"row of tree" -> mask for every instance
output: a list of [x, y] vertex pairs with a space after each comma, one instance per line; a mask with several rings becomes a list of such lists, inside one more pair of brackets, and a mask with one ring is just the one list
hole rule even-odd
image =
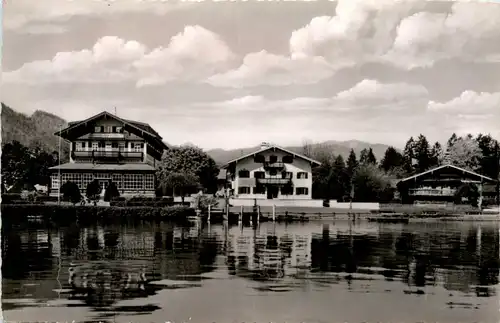
[[399, 179], [419, 173], [446, 164], [454, 165], [496, 179], [500, 179], [500, 155], [499, 142], [489, 135], [480, 134], [475, 137], [468, 135], [460, 137], [453, 133], [444, 148], [438, 141], [431, 146], [426, 137], [421, 134], [415, 140], [412, 136], [406, 143], [404, 150], [400, 152], [394, 147], [388, 147], [379, 163], [371, 148], [361, 150], [359, 159], [352, 148], [346, 162], [341, 155], [337, 155], [324, 149], [313, 149], [309, 146], [303, 149], [304, 154], [321, 162], [322, 165], [313, 170], [313, 198], [362, 201], [377, 201], [386, 202], [392, 200], [396, 192], [395, 184]]

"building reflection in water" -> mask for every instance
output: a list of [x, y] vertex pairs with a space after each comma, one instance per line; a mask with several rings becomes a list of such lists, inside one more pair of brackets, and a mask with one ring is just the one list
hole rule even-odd
[[[443, 223], [400, 225], [375, 225], [367, 223], [350, 224], [338, 221], [330, 224], [282, 225], [267, 223], [254, 227], [211, 226], [209, 230], [200, 223], [187, 227], [181, 227], [168, 223], [145, 222], [79, 227], [75, 225], [58, 229], [2, 228], [2, 255], [3, 299], [26, 298], [41, 300], [48, 300], [60, 297], [81, 301], [82, 306], [91, 306], [97, 308], [111, 308], [120, 300], [148, 296], [165, 289], [200, 287], [206, 273], [223, 270], [226, 274], [253, 282], [256, 289], [271, 291], [285, 291], [312, 283], [318, 286], [328, 286], [344, 279], [348, 282], [367, 276], [388, 281], [398, 281], [420, 290], [428, 286], [439, 285], [450, 291], [474, 294], [479, 297], [493, 296], [499, 273], [499, 231], [497, 225], [472, 225]], [[155, 310], [154, 306], [146, 307], [146, 311]], [[71, 281], [70, 272], [74, 273]]]

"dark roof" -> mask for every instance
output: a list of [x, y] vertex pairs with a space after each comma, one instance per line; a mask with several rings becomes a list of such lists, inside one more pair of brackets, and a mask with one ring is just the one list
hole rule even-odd
[[141, 131], [143, 131], [154, 137], [154, 140], [158, 142], [164, 149], [168, 149], [168, 146], [161, 140], [163, 139], [149, 124], [137, 121], [123, 119], [117, 116], [106, 111], [102, 112], [84, 120], [69, 122], [68, 127], [59, 131], [54, 134], [61, 137], [61, 133], [79, 125], [85, 122], [88, 122], [99, 117], [104, 116], [109, 116], [117, 120], [127, 124]]
[[49, 168], [51, 170], [85, 170], [108, 171], [155, 171], [154, 167], [148, 164], [142, 163], [115, 164], [103, 164], [81, 163], [67, 163]]
[[450, 164], [446, 164], [426, 171], [403, 179], [399, 182], [404, 182], [409, 180], [414, 179], [419, 177], [433, 172], [444, 168], [453, 168], [462, 172], [468, 173], [469, 174], [473, 176], [479, 177], [487, 181], [496, 182], [496, 180], [486, 176], [479, 174], [475, 172], [464, 169]]
[[224, 166], [222, 167], [226, 168], [231, 164], [243, 159], [247, 158], [262, 152], [272, 149], [277, 149], [288, 153], [292, 155], [306, 160], [312, 163], [319, 165], [321, 165], [322, 164], [318, 161], [313, 159], [297, 153], [284, 148], [276, 145], [271, 144], [265, 148], [261, 149], [245, 155], [239, 157], [230, 161]]

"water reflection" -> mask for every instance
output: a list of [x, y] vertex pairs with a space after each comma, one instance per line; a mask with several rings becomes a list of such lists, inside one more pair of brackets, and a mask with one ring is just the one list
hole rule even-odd
[[[272, 293], [288, 294], [327, 291], [362, 293], [376, 293], [375, 285], [382, 286], [383, 292], [389, 293], [401, 286], [401, 294], [421, 295], [434, 294], [445, 289], [450, 297], [456, 293], [469, 297], [475, 297], [478, 301], [462, 303], [443, 298], [441, 306], [480, 308], [480, 299], [496, 296], [499, 272], [499, 229], [497, 224], [478, 225], [442, 223], [398, 225], [375, 225], [363, 222], [355, 224], [339, 221], [325, 224], [281, 225], [267, 223], [257, 227], [208, 226], [198, 223], [189, 227], [181, 227], [168, 223], [142, 222], [138, 223], [104, 224], [82, 227], [72, 225], [68, 227], [28, 229], [24, 227], [2, 228], [2, 290], [4, 314], [8, 319], [11, 311], [19, 308], [53, 306], [52, 311], [58, 311], [57, 307], [79, 307], [88, 309], [89, 317], [103, 319], [110, 316], [148, 314], [161, 310], [167, 303], [150, 301], [158, 294], [166, 300], [173, 290], [192, 290], [208, 288], [205, 281], [213, 279], [223, 280], [240, 279], [247, 282], [244, 286], [245, 294], [253, 290], [263, 297]], [[126, 303], [127, 300], [135, 300], [134, 304]], [[221, 287], [220, 292], [228, 292]]]

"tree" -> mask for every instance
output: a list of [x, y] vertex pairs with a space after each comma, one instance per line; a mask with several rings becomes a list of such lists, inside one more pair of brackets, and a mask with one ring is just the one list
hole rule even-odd
[[99, 200], [102, 189], [100, 183], [99, 185], [99, 181], [95, 179], [87, 185], [86, 190], [86, 194], [87, 198], [95, 202]]
[[73, 182], [69, 181], [68, 181], [61, 186], [61, 192], [63, 195], [63, 199], [72, 203], [75, 204], [81, 201], [81, 195], [80, 190], [77, 184]]
[[454, 142], [452, 146], [447, 147], [447, 152], [444, 161], [446, 164], [450, 164], [459, 167], [469, 170], [473, 171], [477, 171], [480, 167], [480, 163], [482, 156], [481, 150], [476, 140], [472, 139], [468, 137], [460, 137]]
[[373, 148], [366, 149], [365, 147], [360, 153], [360, 164], [365, 165], [371, 164], [374, 165], [378, 162], [377, 161], [372, 149]]
[[339, 154], [335, 159], [333, 163], [329, 181], [329, 185], [332, 198], [339, 200], [343, 200], [349, 194], [350, 178], [347, 172], [346, 166], [343, 157]]
[[399, 168], [403, 166], [403, 158], [402, 154], [398, 152], [395, 148], [391, 146], [386, 149], [383, 159], [382, 159], [380, 164], [380, 168], [386, 172], [388, 172], [394, 170], [395, 168]]
[[200, 148], [186, 144], [185, 146], [173, 147], [167, 150], [164, 154], [157, 170], [157, 177], [160, 183], [165, 183], [168, 176], [173, 173], [191, 174], [197, 177], [200, 184], [210, 193], [214, 193], [217, 189], [217, 177], [219, 171], [214, 160]]
[[444, 153], [441, 145], [439, 142], [435, 142], [431, 150], [430, 157], [431, 155], [431, 167], [436, 167], [441, 165], [444, 157]]
[[2, 182], [9, 186], [13, 185], [19, 181], [24, 181], [26, 178], [26, 170], [29, 164], [31, 156], [28, 148], [24, 146], [17, 141], [13, 141], [12, 143], [6, 143], [2, 149], [1, 160], [1, 168]]
[[312, 177], [313, 183], [312, 190], [313, 198], [318, 199], [331, 199], [330, 185], [330, 181], [332, 170], [332, 155], [322, 154], [316, 159], [322, 164], [317, 167], [313, 168], [312, 173]]
[[430, 149], [428, 141], [424, 135], [420, 134], [417, 140], [414, 144], [414, 151], [416, 162], [416, 172], [419, 173], [423, 172], [427, 170], [431, 167], [432, 162]]
[[119, 197], [120, 195], [119, 191], [115, 183], [110, 180], [104, 194], [104, 201], [106, 201], [108, 202], [113, 200], [114, 199]]
[[165, 189], [171, 189], [174, 197], [176, 192], [180, 195], [182, 199], [182, 203], [184, 203], [184, 198], [186, 194], [195, 189], [199, 184], [199, 180], [195, 175], [188, 173], [179, 173], [175, 172], [168, 175], [168, 176], [160, 181], [160, 185]]
[[357, 157], [353, 149], [351, 149], [346, 163], [346, 171], [347, 175], [350, 179], [347, 187], [347, 191], [349, 194], [349, 196], [352, 196], [353, 190], [352, 183], [352, 179], [359, 164], [357, 158]]
[[462, 204], [462, 199], [465, 198], [469, 204], [475, 207], [477, 207], [479, 202], [479, 198], [480, 196], [478, 188], [475, 184], [471, 183], [465, 183], [458, 188], [455, 194], [455, 203], [458, 204]]
[[388, 202], [393, 199], [394, 193], [389, 180], [381, 170], [374, 165], [369, 164], [367, 165], [361, 165], [356, 171], [353, 178], [354, 192], [354, 200], [362, 202]]
[[403, 154], [403, 160], [404, 162], [403, 167], [407, 175], [411, 175], [415, 173], [415, 169], [414, 164], [415, 154], [414, 150], [415, 144], [413, 137], [410, 137], [410, 138], [405, 145], [405, 146]]
[[480, 162], [479, 172], [484, 175], [495, 179], [498, 178], [499, 160], [497, 149], [498, 144], [499, 145], [498, 141], [492, 138], [491, 135], [487, 135], [479, 134], [476, 139], [476, 140], [481, 151], [482, 155]]

